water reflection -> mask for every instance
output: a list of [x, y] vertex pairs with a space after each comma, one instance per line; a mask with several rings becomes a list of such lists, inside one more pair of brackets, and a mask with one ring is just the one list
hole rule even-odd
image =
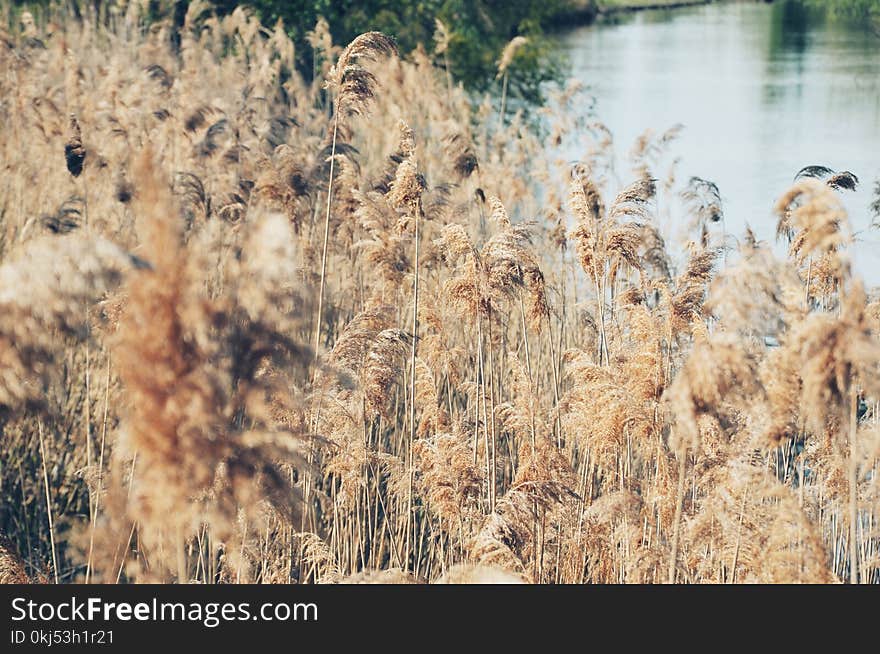
[[798, 55], [803, 54], [807, 47], [810, 27], [824, 21], [824, 17], [820, 12], [812, 11], [801, 3], [791, 2], [780, 2], [776, 11], [771, 12], [771, 19], [769, 47], [771, 58], [777, 58], [781, 52], [789, 51]]

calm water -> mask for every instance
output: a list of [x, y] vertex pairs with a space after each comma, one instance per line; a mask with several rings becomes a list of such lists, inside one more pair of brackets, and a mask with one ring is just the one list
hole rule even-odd
[[614, 132], [618, 155], [625, 155], [636, 137], [648, 127], [660, 132], [678, 122], [686, 127], [671, 151], [681, 158], [677, 176], [682, 182], [694, 174], [717, 182], [724, 198], [726, 230], [739, 235], [748, 223], [762, 239], [773, 240], [775, 224], [771, 208], [798, 170], [809, 163], [854, 171], [863, 182], [860, 191], [847, 198], [851, 219], [861, 241], [856, 250], [857, 267], [874, 284], [880, 283], [880, 230], [869, 230], [871, 191], [880, 172], [880, 37], [859, 25], [830, 21], [780, 0], [772, 4], [732, 2], [670, 11], [648, 11], [627, 15], [616, 22], [589, 26], [557, 35], [571, 62], [571, 75], [587, 84], [595, 100], [594, 115]]

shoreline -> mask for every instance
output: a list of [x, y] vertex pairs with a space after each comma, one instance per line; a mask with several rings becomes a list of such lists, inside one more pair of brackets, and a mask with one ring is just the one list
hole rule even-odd
[[621, 0], [610, 5], [601, 6], [597, 8], [597, 15], [608, 15], [617, 13], [632, 12], [646, 10], [669, 9], [673, 9], [710, 4], [718, 0]]
[[575, 0], [570, 8], [562, 12], [553, 19], [552, 23], [555, 28], [578, 26], [590, 24], [596, 21], [599, 17], [627, 13], [632, 13], [645, 10], [674, 9], [705, 5], [718, 1], [716, 0], [611, 0], [611, 3], [603, 2], [598, 3], [594, 0]]

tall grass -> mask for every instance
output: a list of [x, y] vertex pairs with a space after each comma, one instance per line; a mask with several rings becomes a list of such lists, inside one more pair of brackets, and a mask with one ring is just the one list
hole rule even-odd
[[[573, 122], [574, 86], [559, 93], [538, 135], [511, 106], [478, 105], [450, 80], [442, 48], [401, 60], [388, 36], [368, 33], [344, 49], [334, 47], [322, 21], [309, 36], [328, 58], [312, 83], [300, 77], [284, 27], [265, 28], [243, 9], [221, 20], [193, 2], [180, 31], [163, 22], [147, 25], [133, 2], [125, 11], [75, 19], [52, 9], [36, 21], [4, 14], [0, 36], [0, 161], [0, 456], [0, 579], [69, 582], [466, 582], [601, 583], [878, 582], [878, 506], [880, 305], [864, 287], [851, 260], [853, 236], [840, 196], [859, 182], [853, 175], [810, 166], [779, 196], [777, 237], [787, 256], [752, 234], [726, 234], [720, 189], [707, 179], [676, 180], [671, 153], [679, 129], [644, 134], [623, 161], [607, 128]], [[574, 164], [558, 154], [575, 142], [584, 153]]]

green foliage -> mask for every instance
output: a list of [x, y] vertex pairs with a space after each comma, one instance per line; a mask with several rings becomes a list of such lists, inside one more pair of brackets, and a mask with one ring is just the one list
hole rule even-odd
[[[562, 61], [543, 34], [544, 29], [577, 6], [582, 12], [591, 0], [244, 0], [211, 0], [215, 10], [222, 14], [230, 13], [242, 3], [254, 8], [266, 26], [273, 26], [279, 18], [296, 44], [300, 71], [308, 80], [313, 72], [313, 57], [306, 36], [321, 16], [327, 21], [335, 44], [344, 46], [360, 33], [371, 30], [381, 31], [395, 38], [405, 55], [421, 45], [431, 54], [435, 46], [436, 19], [441, 20], [449, 33], [449, 47], [445, 55], [435, 57], [438, 66], [449, 65], [453, 77], [475, 91], [486, 91], [494, 84], [497, 62], [505, 45], [515, 36], [527, 36], [529, 42], [519, 49], [509, 70], [509, 96], [537, 104], [543, 100], [541, 89], [545, 81], [562, 79]], [[147, 0], [148, 15], [154, 18], [169, 18], [180, 24], [190, 0]], [[106, 8], [107, 0], [68, 0], [66, 4], [77, 17], [89, 10]], [[38, 16], [57, 0], [12, 0], [12, 7], [29, 8]]]
[[880, 15], [880, 0], [806, 0], [806, 3], [812, 6], [828, 10], [836, 14], [856, 18], [865, 18]]
[[[475, 90], [485, 90], [494, 82], [497, 60], [508, 41], [518, 35], [529, 36], [529, 43], [520, 49], [510, 69], [510, 95], [532, 102], [541, 102], [541, 83], [561, 76], [560, 58], [542, 36], [543, 29], [571, 4], [571, 0], [251, 0], [250, 4], [257, 10], [265, 23], [272, 24], [280, 18], [298, 46], [304, 73], [312, 66], [305, 34], [312, 29], [319, 17], [324, 17], [329, 24], [335, 42], [343, 46], [360, 33], [370, 30], [379, 30], [394, 37], [405, 54], [422, 44], [430, 52], [434, 47], [435, 19], [441, 20], [451, 35], [447, 59], [453, 76]], [[231, 0], [218, 0], [215, 5], [222, 11], [231, 11], [238, 3]], [[446, 58], [438, 57], [438, 65], [445, 65]]]

